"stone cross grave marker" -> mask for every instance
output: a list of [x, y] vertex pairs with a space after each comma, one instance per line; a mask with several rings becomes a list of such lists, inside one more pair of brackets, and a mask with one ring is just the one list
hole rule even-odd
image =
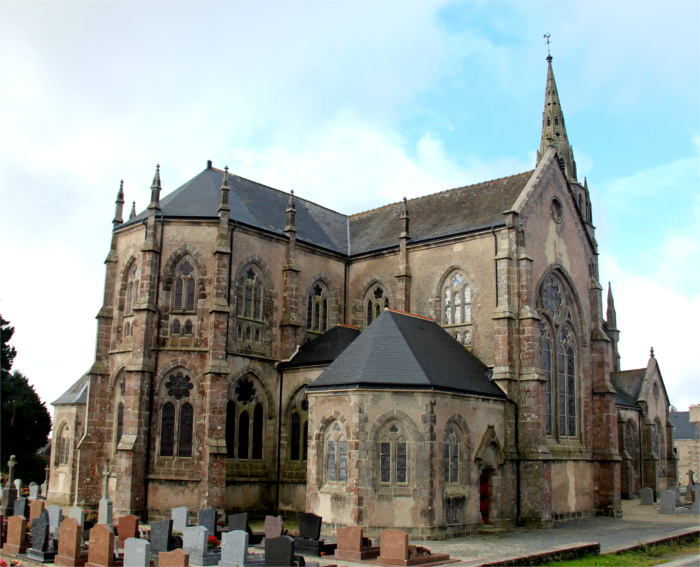
[[109, 471], [106, 466], [103, 473], [104, 480], [103, 483], [103, 497], [100, 499], [98, 509], [98, 524], [113, 525], [113, 504], [108, 494]]
[[2, 491], [2, 506], [0, 509], [0, 514], [7, 518], [13, 515], [14, 511], [14, 503], [17, 497], [17, 490], [13, 482], [14, 476], [14, 468], [16, 464], [16, 460], [14, 455], [11, 455], [10, 459], [8, 462], [8, 480]]

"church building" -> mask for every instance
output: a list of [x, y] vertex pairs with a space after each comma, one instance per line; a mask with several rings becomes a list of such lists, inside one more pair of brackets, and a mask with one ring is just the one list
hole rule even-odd
[[622, 497], [635, 497], [642, 485], [664, 490], [676, 477], [666, 392], [655, 358], [645, 372], [621, 371], [617, 351], [619, 336], [611, 291], [604, 306], [590, 196], [586, 180], [579, 181], [549, 56], [541, 136], [535, 170], [403, 201], [349, 216], [215, 167], [213, 163], [165, 197], [157, 168], [147, 209], [123, 218], [124, 190], [118, 189], [93, 366], [56, 402], [49, 496], [50, 503], [96, 507], [106, 484], [117, 515], [137, 514], [151, 521], [169, 516], [172, 506], [263, 514], [308, 511], [322, 515], [327, 530], [360, 524], [370, 536], [388, 527], [408, 531], [412, 538], [445, 538], [477, 532], [484, 524], [548, 526], [559, 520], [595, 515], [620, 516]]

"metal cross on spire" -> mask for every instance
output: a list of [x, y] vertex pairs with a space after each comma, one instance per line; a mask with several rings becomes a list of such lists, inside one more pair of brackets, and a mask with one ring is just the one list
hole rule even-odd
[[544, 33], [543, 37], [546, 41], [547, 48], [548, 52], [548, 58], [551, 58], [550, 47], [550, 40], [551, 34], [549, 33], [545, 34]]

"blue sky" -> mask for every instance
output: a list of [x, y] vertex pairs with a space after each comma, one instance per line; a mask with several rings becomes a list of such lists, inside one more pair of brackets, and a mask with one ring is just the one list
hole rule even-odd
[[26, 374], [46, 401], [53, 401], [91, 366], [95, 341], [95, 316], [101, 306], [106, 256], [119, 181], [124, 179], [127, 202], [145, 208], [156, 163], [160, 163], [165, 194], [200, 172], [210, 158], [216, 165], [348, 214], [391, 202], [533, 169], [539, 142], [546, 71], [544, 33], [550, 33], [554, 70], [580, 178], [588, 178], [600, 251], [601, 283], [612, 282], [618, 314], [623, 369], [645, 367], [653, 345], [672, 401], [680, 410], [700, 401], [697, 370], [691, 356], [696, 347], [700, 313], [700, 3], [692, 1], [481, 2], [411, 1], [321, 1], [140, 2], [4, 0], [0, 6], [0, 236], [4, 273], [0, 281], [0, 312], [16, 329], [13, 345], [19, 350], [14, 367]]

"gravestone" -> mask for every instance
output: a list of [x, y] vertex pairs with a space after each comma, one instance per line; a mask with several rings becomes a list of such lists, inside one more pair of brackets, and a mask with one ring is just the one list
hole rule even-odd
[[48, 488], [49, 476], [50, 466], [47, 465], [45, 468], [45, 479], [44, 483], [41, 484], [40, 491], [40, 497], [45, 499], [47, 496]]
[[151, 524], [150, 536], [151, 550], [154, 555], [172, 550], [173, 548], [172, 535], [173, 519], [168, 519], [166, 520], [158, 521]]
[[233, 514], [228, 516], [228, 526], [226, 531], [246, 531], [250, 534], [248, 527], [248, 512]]
[[675, 506], [677, 507], [681, 506], [680, 491], [679, 487], [675, 486], [671, 486], [670, 485], [669, 490], [673, 492], [675, 496]]
[[654, 492], [652, 488], [648, 487], [644, 487], [641, 491], [641, 500], [640, 505], [651, 505], [655, 504], [654, 496]]
[[190, 527], [186, 527], [183, 534], [183, 550], [190, 555], [190, 562], [196, 565], [208, 566], [218, 564], [220, 557], [220, 553], [209, 551], [208, 538], [210, 534], [208, 530], [202, 526], [194, 526]]
[[145, 540], [137, 538], [129, 538], [125, 540], [124, 547], [124, 566], [129, 567], [150, 567], [151, 559], [151, 543]]
[[700, 484], [694, 484], [692, 488], [692, 502], [688, 512], [691, 514], [700, 514]]
[[117, 549], [124, 549], [125, 541], [130, 538], [139, 538], [139, 518], [134, 515], [128, 515], [119, 518], [118, 525], [118, 534]]
[[0, 509], [0, 514], [6, 518], [8, 518], [14, 514], [14, 503], [18, 495], [16, 487], [14, 483], [14, 469], [16, 465], [16, 460], [15, 455], [11, 455], [10, 459], [8, 462], [8, 477], [7, 484], [3, 487], [2, 496], [2, 506]]
[[31, 502], [29, 506], [29, 521], [30, 523], [35, 519], [39, 517], [45, 510], [45, 501], [41, 500], [36, 500]]
[[0, 514], [0, 549], [1, 549], [5, 542], [5, 530], [3, 529], [4, 523], [4, 516]]
[[32, 537], [32, 547], [27, 550], [27, 557], [35, 561], [43, 563], [46, 562], [53, 562], [56, 552], [51, 543], [50, 536], [49, 513], [45, 510], [39, 517], [33, 520], [31, 529]]
[[378, 560], [380, 563], [401, 564], [396, 562], [408, 561], [408, 534], [398, 530], [384, 530], [380, 536], [380, 554]]
[[299, 537], [296, 538], [296, 552], [300, 554], [311, 554], [319, 557], [323, 554], [333, 553], [336, 548], [336, 544], [326, 544], [325, 541], [320, 539], [322, 524], [322, 517], [312, 513], [298, 513]]
[[21, 516], [13, 516], [7, 519], [7, 530], [6, 541], [2, 548], [5, 552], [16, 555], [25, 553], [26, 549], [26, 537], [27, 519]]
[[74, 518], [68, 517], [61, 522], [60, 527], [60, 534], [58, 546], [58, 551], [54, 559], [54, 564], [59, 567], [81, 567], [85, 564], [85, 560], [81, 556], [82, 534], [82, 525]]
[[351, 561], [361, 561], [374, 559], [380, 555], [380, 548], [377, 546], [372, 546], [371, 541], [363, 536], [363, 529], [358, 526], [350, 526], [337, 529], [337, 547], [335, 551], [335, 558]]
[[23, 483], [21, 479], [18, 478], [14, 480], [14, 484], [17, 491], [18, 496], [22, 496], [23, 490]]
[[111, 526], [113, 525], [113, 504], [108, 494], [109, 474], [109, 470], [105, 467], [103, 474], [103, 495], [98, 504], [98, 524], [105, 524]]
[[82, 528], [85, 522], [85, 513], [84, 509], [79, 506], [72, 506], [68, 508], [67, 515], [68, 518], [72, 518], [76, 520]]
[[171, 509], [171, 518], [173, 521], [172, 531], [179, 532], [184, 535], [184, 529], [189, 526], [189, 509], [183, 506]]
[[209, 531], [210, 535], [217, 536], [217, 528], [216, 524], [217, 520], [217, 514], [216, 510], [212, 508], [209, 508], [204, 510], [200, 510], [198, 514], [198, 525], [205, 527]]
[[112, 525], [102, 524], [98, 524], [90, 530], [90, 534], [87, 567], [110, 567], [114, 565], [114, 533]]
[[249, 565], [248, 554], [248, 542], [249, 536], [246, 531], [238, 530], [222, 533], [221, 544], [221, 559], [218, 567], [233, 567]]
[[28, 497], [30, 501], [32, 501], [36, 500], [39, 496], [39, 486], [36, 482], [31, 482], [29, 485], [29, 495]]
[[49, 516], [49, 521], [50, 531], [51, 537], [57, 538], [60, 524], [63, 519], [63, 512], [61, 507], [56, 505], [50, 505], [45, 508]]
[[294, 558], [295, 544], [294, 538], [289, 536], [269, 537], [265, 537], [265, 566], [286, 567], [297, 565]]
[[688, 510], [684, 508], [676, 508], [675, 501], [675, 494], [672, 490], [661, 491], [660, 497], [661, 503], [660, 509], [657, 511], [662, 514], [684, 514], [688, 512]]
[[14, 507], [14, 515], [17, 516], [17, 515], [22, 516], [26, 518], [28, 517], [28, 502], [27, 498], [22, 497], [15, 500]]
[[271, 538], [280, 537], [283, 533], [284, 527], [283, 522], [283, 518], [280, 514], [279, 516], [266, 516], [264, 523], [265, 538]]
[[171, 552], [160, 552], [158, 555], [158, 567], [189, 567], [189, 554], [180, 549], [176, 549]]

